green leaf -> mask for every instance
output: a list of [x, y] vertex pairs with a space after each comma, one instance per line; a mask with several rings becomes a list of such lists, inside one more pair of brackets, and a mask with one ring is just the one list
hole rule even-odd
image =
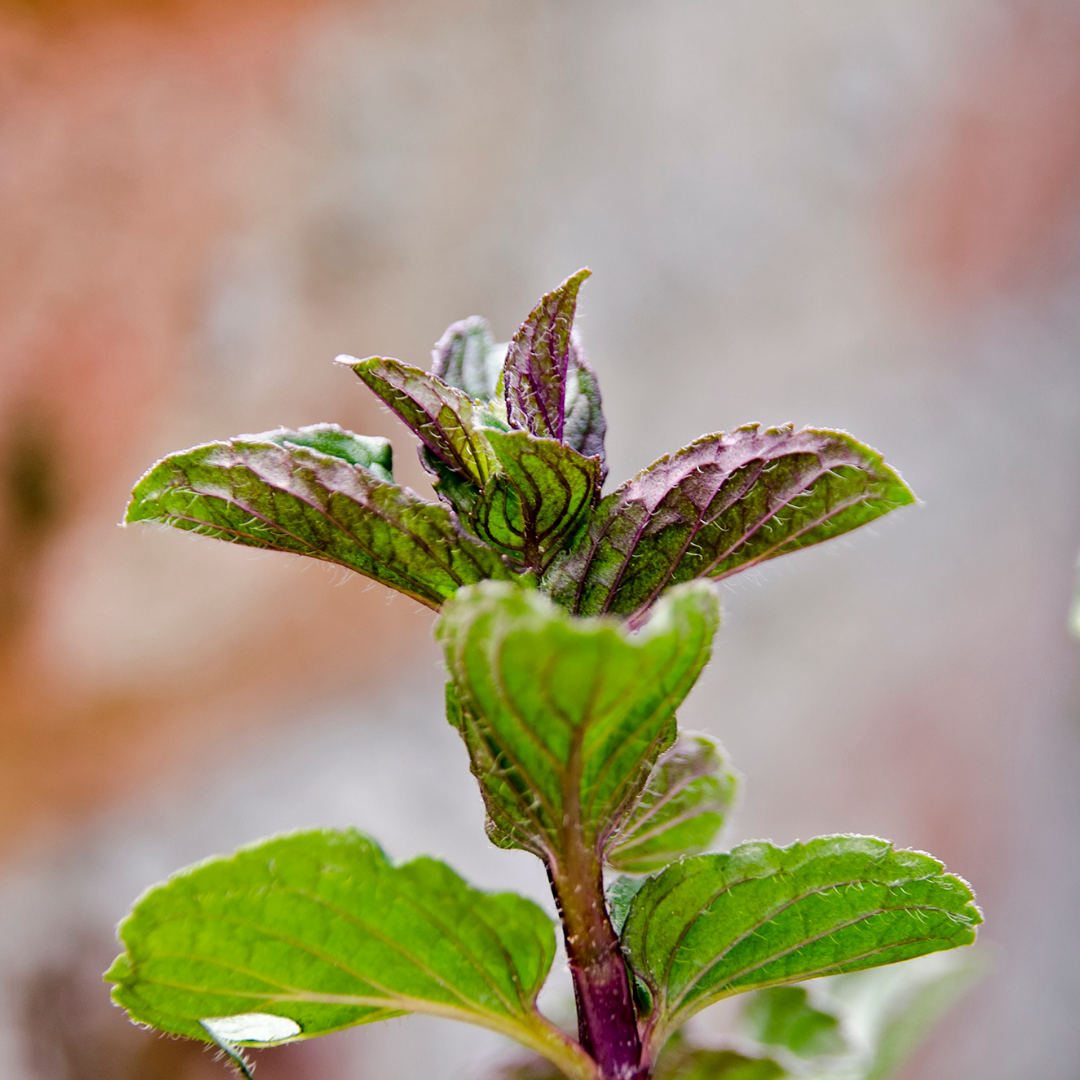
[[710, 588], [699, 586], [673, 591], [658, 606], [654, 617], [641, 633], [634, 635], [612, 620], [581, 620], [568, 616], [539, 593], [493, 582], [463, 591], [445, 607], [435, 632], [445, 647], [449, 674], [448, 715], [465, 739], [489, 814], [489, 835], [499, 846], [524, 848], [544, 858], [556, 857], [572, 841], [598, 852], [636, 801], [658, 756], [674, 740], [674, 712], [692, 686], [708, 657], [718, 620], [717, 601]]
[[299, 428], [296, 432], [284, 429], [266, 433], [266, 440], [282, 447], [306, 447], [365, 468], [377, 478], [389, 484], [394, 484], [392, 448], [388, 440], [378, 437], [359, 436], [332, 423], [323, 423]]
[[488, 428], [486, 435], [501, 468], [479, 496], [469, 521], [477, 536], [513, 559], [517, 564], [541, 570], [578, 526], [591, 505], [600, 485], [599, 459], [583, 457], [571, 448], [552, 439], [540, 439], [522, 431], [504, 433]]
[[136, 485], [125, 522], [154, 521], [249, 546], [301, 554], [342, 565], [437, 608], [461, 586], [489, 578], [509, 579], [510, 573], [496, 551], [465, 535], [444, 508], [423, 501], [404, 488], [379, 480], [371, 470], [292, 442], [279, 431], [195, 447], [159, 461]]
[[471, 316], [449, 326], [432, 351], [432, 372], [444, 382], [465, 392], [471, 399], [487, 402], [494, 398], [507, 352], [507, 344], [496, 344], [487, 321], [479, 316]]
[[533, 902], [511, 894], [490, 895], [471, 888], [445, 864], [425, 857], [394, 868], [373, 841], [351, 830], [298, 833], [265, 841], [189, 868], [142, 895], [118, 931], [125, 950], [105, 977], [116, 985], [112, 996], [136, 1021], [191, 1038], [249, 1045], [265, 1045], [265, 1034], [284, 1027], [285, 1039], [310, 1037], [411, 1012], [448, 1017], [503, 1032], [579, 1075], [590, 1075], [581, 1052], [535, 1010], [535, 998], [550, 968], [555, 946], [551, 921]]
[[753, 1057], [731, 1050], [717, 1050], [691, 1047], [678, 1034], [669, 1041], [660, 1056], [653, 1073], [655, 1080], [778, 1080], [789, 1075], [777, 1062], [768, 1057]]
[[815, 1007], [810, 1003], [807, 988], [800, 986], [776, 986], [757, 991], [749, 996], [742, 1015], [752, 1037], [761, 1044], [781, 1047], [801, 1057], [834, 1056], [845, 1052], [847, 1045], [840, 1031], [838, 1018], [831, 1013]]
[[704, 576], [719, 580], [771, 558], [826, 540], [865, 524], [898, 507], [915, 501], [912, 492], [878, 454], [842, 432], [810, 429], [794, 432], [790, 426], [765, 430], [753, 424], [728, 434], [709, 435], [654, 464], [599, 503], [588, 529], [574, 548], [553, 560], [542, 585], [556, 601], [578, 614], [640, 614], [671, 584]]
[[454, 472], [480, 488], [484, 486], [495, 467], [496, 462], [476, 416], [476, 404], [464, 393], [431, 374], [393, 359], [374, 357], [359, 361], [352, 357], [339, 356], [336, 361], [347, 366], [403, 420], [433, 454]]
[[887, 842], [869, 837], [833, 836], [780, 848], [764, 842], [747, 843], [726, 854], [696, 856], [674, 864], [648, 882], [634, 900], [621, 938], [632, 967], [649, 988], [657, 1005], [652, 1038], [658, 1045], [693, 1014], [721, 998], [753, 989], [868, 968], [972, 943], [981, 917], [969, 887], [926, 854], [892, 848]]
[[566, 411], [567, 374], [570, 358], [572, 329], [579, 287], [592, 272], [587, 269], [581, 269], [541, 299], [510, 342], [503, 371], [504, 392], [509, 422], [512, 427], [528, 431], [535, 436], [563, 441]]
[[681, 856], [706, 850], [718, 834], [737, 793], [738, 776], [731, 768], [718, 744], [707, 735], [682, 731], [676, 743], [661, 756], [638, 805], [620, 831], [606, 855], [606, 862], [613, 868], [632, 873], [645, 873], [659, 870]]

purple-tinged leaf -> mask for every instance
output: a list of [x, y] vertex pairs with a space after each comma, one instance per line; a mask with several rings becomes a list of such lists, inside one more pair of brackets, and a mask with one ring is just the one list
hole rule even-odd
[[533, 435], [562, 441], [564, 436], [567, 373], [570, 354], [571, 333], [579, 288], [592, 271], [581, 269], [544, 297], [516, 333], [509, 346], [503, 372], [505, 398], [509, 422], [512, 427], [529, 431]]
[[489, 429], [486, 434], [501, 467], [479, 495], [469, 518], [469, 525], [478, 537], [505, 554], [517, 564], [540, 572], [579, 526], [596, 498], [600, 485], [600, 465], [597, 458], [586, 458], [568, 446], [551, 439], [541, 439], [522, 431], [502, 432]]
[[603, 412], [599, 386], [595, 373], [586, 360], [584, 351], [576, 331], [571, 334], [569, 361], [567, 371], [563, 442], [586, 457], [599, 457], [601, 465], [600, 485], [605, 481], [608, 471], [605, 458], [606, 419]]
[[453, 471], [482, 489], [495, 466], [495, 459], [479, 427], [482, 421], [476, 416], [477, 406], [467, 394], [446, 384], [436, 376], [394, 359], [375, 357], [360, 360], [340, 355], [336, 362], [346, 365], [407, 424], [433, 454]]
[[471, 398], [486, 402], [494, 398], [507, 351], [507, 345], [495, 343], [488, 322], [480, 316], [472, 316], [451, 324], [432, 350], [432, 373], [449, 385], [465, 392]]
[[463, 533], [449, 512], [349, 461], [288, 441], [288, 432], [276, 431], [201, 446], [169, 456], [156, 464], [135, 487], [125, 522], [154, 521], [252, 547], [288, 552], [336, 563], [413, 597], [436, 610], [463, 585], [491, 578], [506, 580], [512, 576], [496, 551]]
[[885, 464], [880, 455], [843, 432], [785, 427], [770, 429], [749, 425], [728, 434], [709, 435], [649, 467], [600, 503], [586, 533], [571, 551], [558, 555], [541, 584], [558, 603], [581, 615], [611, 613], [640, 616], [669, 585], [699, 577], [721, 579], [755, 564], [847, 532], [916, 499], [897, 473]]

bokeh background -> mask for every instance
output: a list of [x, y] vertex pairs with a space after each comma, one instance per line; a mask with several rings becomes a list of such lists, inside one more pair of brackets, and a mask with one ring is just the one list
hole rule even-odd
[[[163, 0], [5, 3], [0, 15], [0, 1076], [4, 1080], [221, 1080], [227, 1072], [200, 1048], [134, 1029], [109, 1004], [99, 974], [113, 955], [112, 927], [139, 890], [183, 864], [286, 827], [354, 824], [380, 838], [394, 856], [441, 854], [479, 885], [546, 892], [537, 863], [487, 846], [463, 750], [441, 716], [441, 679], [429, 613], [381, 588], [316, 565], [153, 529], [117, 529], [129, 486], [157, 456], [210, 438], [327, 420], [396, 440], [399, 476], [427, 490], [406, 433], [332, 357], [384, 353], [418, 364], [449, 321], [480, 312], [507, 338], [541, 292], [587, 263], [579, 326], [605, 392], [613, 482], [700, 434], [754, 420], [843, 427], [886, 452], [924, 503], [836, 544], [779, 561], [724, 586], [725, 624], [715, 661], [684, 710], [683, 723], [719, 735], [750, 782], [728, 839], [865, 831], [933, 852], [975, 884], [986, 911], [988, 974], [904, 1071], [905, 1080], [1073, 1080], [1080, 1075], [1080, 681], [1066, 622], [1080, 532], [1080, 9], [1074, 0]], [[465, 1080], [506, 1059], [506, 1046], [485, 1033], [414, 1017], [259, 1054], [261, 1080]]]

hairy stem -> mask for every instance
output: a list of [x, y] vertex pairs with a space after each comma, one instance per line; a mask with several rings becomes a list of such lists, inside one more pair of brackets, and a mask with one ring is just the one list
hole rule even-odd
[[604, 901], [601, 866], [596, 856], [579, 845], [571, 845], [562, 862], [548, 862], [549, 876], [564, 928], [566, 948], [574, 984], [579, 1023], [579, 1041], [596, 1061], [602, 1080], [644, 1080], [649, 1071], [641, 1066], [641, 1046], [629, 975], [617, 936], [611, 924]]

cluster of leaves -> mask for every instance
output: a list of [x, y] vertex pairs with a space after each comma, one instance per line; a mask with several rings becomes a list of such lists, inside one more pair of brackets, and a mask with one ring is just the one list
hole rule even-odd
[[[302, 554], [344, 565], [441, 612], [436, 632], [446, 651], [448, 719], [461, 733], [484, 798], [492, 842], [529, 851], [545, 861], [559, 906], [582, 1019], [577, 1041], [542, 1016], [535, 1003], [554, 956], [554, 926], [541, 909], [519, 896], [479, 894], [443, 864], [426, 858], [395, 868], [371, 840], [355, 832], [314, 832], [277, 838], [186, 870], [142, 897], [120, 929], [125, 950], [108, 973], [116, 1000], [139, 1022], [224, 1046], [265, 1045], [414, 1011], [457, 1018], [505, 1033], [579, 1080], [643, 1077], [662, 1065], [665, 1044], [691, 1016], [722, 997], [883, 965], [972, 942], [980, 917], [969, 888], [930, 857], [858, 835], [825, 837], [784, 848], [758, 842], [707, 855], [734, 797], [736, 776], [712, 739], [678, 730], [675, 713], [707, 661], [719, 620], [713, 580], [848, 531], [914, 499], [878, 454], [843, 432], [750, 426], [700, 438], [603, 497], [605, 424], [598, 385], [572, 328], [582, 270], [544, 297], [505, 347], [475, 317], [451, 326], [435, 348], [431, 373], [386, 358], [340, 358], [416, 433], [440, 503], [426, 502], [394, 481], [390, 444], [327, 424], [241, 437], [175, 454], [156, 464], [136, 486], [126, 521], [155, 521], [247, 545]], [[684, 1046], [679, 1070], [693, 1076], [699, 1060]], [[618, 878], [604, 897], [604, 872]]]

